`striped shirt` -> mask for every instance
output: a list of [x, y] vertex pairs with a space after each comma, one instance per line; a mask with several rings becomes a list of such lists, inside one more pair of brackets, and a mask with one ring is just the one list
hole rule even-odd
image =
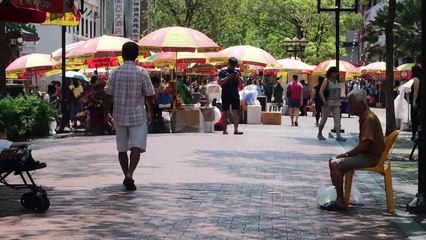
[[123, 65], [112, 70], [105, 88], [105, 93], [113, 97], [114, 107], [113, 116], [115, 124], [122, 126], [136, 126], [144, 123], [147, 121], [145, 104], [145, 97], [155, 95], [154, 89], [147, 71], [143, 68], [138, 66], [132, 61], [126, 61]]

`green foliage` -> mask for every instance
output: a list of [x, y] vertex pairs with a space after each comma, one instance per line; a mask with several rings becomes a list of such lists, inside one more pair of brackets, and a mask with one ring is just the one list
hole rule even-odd
[[[396, 8], [396, 14], [394, 32], [394, 41], [395, 51], [394, 55], [397, 57], [402, 57], [407, 56], [413, 58], [421, 53], [421, 0], [407, 0], [402, 2], [398, 2]], [[388, 6], [384, 6], [377, 14], [376, 18], [368, 25], [366, 29], [368, 33], [362, 40], [372, 45], [368, 50], [372, 61], [385, 59], [385, 45], [382, 39], [385, 33], [386, 22], [388, 15]]]
[[[148, 12], [147, 16], [152, 22], [153, 30], [168, 26], [181, 26], [193, 28], [205, 33], [223, 47], [248, 44], [265, 49], [277, 58], [282, 58], [289, 55], [285, 51], [283, 43], [284, 38], [289, 37], [307, 38], [311, 42], [305, 52], [305, 58], [308, 63], [316, 64], [328, 58], [334, 58], [335, 44], [335, 30], [334, 15], [330, 13], [317, 13], [317, 0], [236, 0], [232, 1], [222, 0], [157, 0], [154, 7]], [[359, 14], [342, 13], [341, 18], [341, 40], [344, 40], [344, 33], [349, 30], [358, 28], [363, 25], [363, 17]], [[333, 5], [334, 0], [322, 0], [325, 8]], [[352, 7], [348, 1], [342, 1], [343, 7]], [[345, 54], [343, 47], [341, 54]]]
[[0, 99], [0, 120], [7, 126], [9, 139], [15, 141], [26, 140], [31, 138], [47, 136], [49, 132], [49, 122], [55, 115], [53, 108], [51, 104], [35, 96], [21, 96], [17, 98], [6, 98]]

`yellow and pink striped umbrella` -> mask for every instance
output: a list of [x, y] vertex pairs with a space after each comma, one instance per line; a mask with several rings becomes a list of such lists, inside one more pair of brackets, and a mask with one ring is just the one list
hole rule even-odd
[[[77, 47], [66, 56], [69, 58], [75, 58], [88, 59], [93, 58], [114, 57], [121, 56], [122, 48], [123, 44], [127, 42], [132, 42], [131, 40], [126, 38], [113, 36], [103, 35], [103, 36], [95, 38], [88, 40], [83, 44]], [[140, 51], [139, 54], [141, 55], [145, 54]]]
[[50, 55], [46, 54], [30, 54], [21, 57], [12, 62], [6, 69], [6, 73], [9, 74], [19, 74], [29, 72], [40, 72], [47, 71], [51, 70], [55, 68], [56, 63], [53, 59], [52, 60]]
[[242, 46], [236, 46], [225, 49], [220, 51], [229, 57], [234, 57], [238, 59], [240, 65], [252, 65], [264, 67], [268, 65], [273, 66], [280, 66], [277, 60], [269, 53], [262, 49], [247, 45]]
[[212, 40], [204, 34], [196, 30], [188, 28], [178, 27], [169, 27], [160, 29], [149, 34], [143, 38], [139, 42], [139, 46], [144, 50], [148, 51], [161, 52], [161, 51], [166, 52], [215, 52], [219, 51], [220, 47]]

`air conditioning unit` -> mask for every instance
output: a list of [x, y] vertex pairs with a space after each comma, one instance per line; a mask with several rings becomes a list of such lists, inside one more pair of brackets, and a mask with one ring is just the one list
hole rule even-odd
[[95, 11], [94, 14], [94, 18], [100, 18], [100, 16], [99, 12]]

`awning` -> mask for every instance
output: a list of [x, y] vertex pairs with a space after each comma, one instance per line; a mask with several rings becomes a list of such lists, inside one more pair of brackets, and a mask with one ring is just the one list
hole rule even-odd
[[[59, 14], [60, 16], [53, 18], [56, 19], [64, 17], [65, 13], [75, 13], [76, 11], [73, 0], [41, 0], [37, 1], [29, 0], [4, 0], [0, 2], [0, 21], [11, 22], [30, 23], [44, 23], [52, 13], [53, 15]], [[78, 18], [79, 21], [79, 15]]]

